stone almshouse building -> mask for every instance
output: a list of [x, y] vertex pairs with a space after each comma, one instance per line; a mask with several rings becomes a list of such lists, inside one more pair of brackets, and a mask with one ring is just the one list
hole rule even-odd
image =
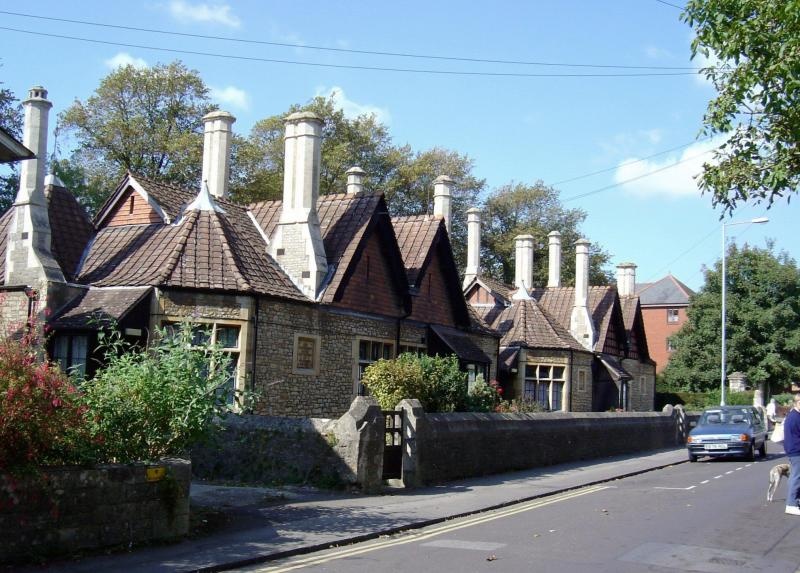
[[618, 266], [617, 286], [588, 286], [589, 242], [581, 239], [576, 244], [576, 287], [561, 286], [561, 236], [557, 231], [549, 234], [548, 285], [538, 288], [533, 286], [533, 257], [534, 237], [526, 235], [516, 237], [515, 281], [514, 287], [481, 275], [478, 255], [480, 244], [480, 212], [472, 208], [468, 213], [468, 249], [464, 291], [468, 301], [485, 322], [502, 334], [500, 356], [500, 379], [509, 396], [534, 400], [551, 411], [603, 411], [614, 409], [649, 411], [653, 409], [655, 394], [655, 363], [649, 358], [640, 303], [634, 293], [635, 265], [627, 262]]
[[[347, 194], [319, 196], [321, 121], [311, 113], [296, 113], [286, 119], [283, 200], [243, 206], [227, 200], [232, 115], [216, 111], [206, 116], [201, 190], [172, 187], [128, 173], [92, 222], [57, 178], [44, 176], [44, 162], [38, 159], [23, 160], [20, 190], [13, 208], [0, 218], [0, 272], [4, 317], [38, 315], [53, 327], [49, 351], [65, 367], [92, 374], [98, 319], [114, 319], [127, 339], [146, 344], [153, 329], [188, 319], [204, 327], [232, 356], [231, 384], [261, 393], [258, 413], [296, 416], [335, 417], [345, 412], [360, 389], [359, 377], [369, 363], [408, 351], [457, 355], [464, 371], [495, 378], [499, 335], [481, 323], [465, 302], [448, 237], [451, 181], [443, 176], [436, 181], [434, 216], [390, 219], [383, 195], [363, 192], [360, 168], [349, 170]], [[35, 87], [26, 101], [25, 146], [45, 158], [49, 103], [45, 89]]]

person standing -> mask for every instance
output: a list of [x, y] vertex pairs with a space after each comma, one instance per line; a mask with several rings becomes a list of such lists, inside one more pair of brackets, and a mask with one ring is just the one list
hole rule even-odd
[[788, 482], [785, 513], [793, 515], [800, 515], [800, 504], [798, 497], [800, 494], [800, 392], [794, 396], [793, 403], [793, 407], [787, 415], [783, 423], [784, 429], [784, 450], [789, 459], [790, 471]]

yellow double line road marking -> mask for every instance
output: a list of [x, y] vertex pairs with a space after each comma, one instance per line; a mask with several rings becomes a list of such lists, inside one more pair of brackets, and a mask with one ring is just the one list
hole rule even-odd
[[603, 490], [610, 486], [590, 486], [590, 487], [569, 491], [564, 493], [519, 504], [481, 514], [426, 528], [415, 533], [398, 534], [404, 537], [371, 542], [366, 546], [362, 543], [328, 553], [323, 556], [314, 556], [297, 559], [283, 565], [263, 568], [259, 568], [258, 572], [281, 573], [321, 564], [374, 551], [385, 548], [423, 541], [433, 537], [454, 531], [504, 518], [535, 509], [576, 498]]

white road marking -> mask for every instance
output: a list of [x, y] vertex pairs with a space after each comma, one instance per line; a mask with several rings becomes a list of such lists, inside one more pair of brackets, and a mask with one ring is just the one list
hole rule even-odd
[[727, 475], [731, 474], [733, 473], [732, 469], [731, 471], [728, 471], [724, 474]]
[[710, 482], [710, 480], [705, 480], [699, 483], [703, 484], [706, 484]]
[[420, 544], [420, 546], [429, 547], [436, 547], [454, 549], [459, 549], [485, 551], [492, 551], [507, 546], [503, 543], [479, 542], [456, 540], [445, 540], [447, 539]]
[[693, 485], [688, 487], [683, 488], [675, 487], [663, 487], [657, 486], [653, 488], [655, 489], [668, 490], [680, 490], [687, 491], [695, 488], [697, 486]]
[[713, 479], [721, 479], [719, 478], [723, 477], [723, 475], [717, 475], [716, 477], [715, 475]]

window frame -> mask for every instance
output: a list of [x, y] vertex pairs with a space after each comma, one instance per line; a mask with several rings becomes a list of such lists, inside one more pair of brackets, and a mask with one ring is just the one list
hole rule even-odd
[[525, 364], [523, 372], [523, 398], [535, 401], [548, 411], [563, 411], [563, 397], [566, 384], [567, 365], [551, 362], [529, 362]]
[[[355, 396], [361, 396], [368, 395], [366, 389], [361, 382], [364, 370], [371, 364], [383, 358], [388, 359], [396, 358], [395, 349], [395, 341], [390, 339], [370, 337], [356, 337], [353, 341], [353, 360], [354, 386], [353, 390]], [[388, 358], [384, 349], [380, 352], [380, 356], [376, 359], [372, 361], [372, 345], [376, 343], [380, 344], [384, 347], [388, 346], [390, 349]], [[367, 359], [361, 360], [361, 342], [369, 342], [370, 348]]]
[[[77, 373], [82, 379], [86, 377], [89, 364], [89, 338], [88, 333], [72, 332], [70, 333], [58, 333], [53, 337], [52, 352], [52, 357], [53, 361], [58, 363], [60, 368], [71, 377]], [[75, 342], [78, 339], [83, 339], [83, 353], [82, 360], [76, 359], [75, 352], [76, 351]], [[66, 340], [66, 355], [62, 356], [59, 355], [59, 341]]]
[[[294, 336], [292, 362], [292, 373], [298, 375], [315, 376], [319, 374], [320, 368], [321, 339], [320, 335], [302, 333], [295, 333]], [[298, 365], [300, 342], [301, 339], [308, 339], [313, 340], [314, 344], [311, 368], [303, 368]]]
[[666, 308], [667, 316], [667, 324], [675, 324], [679, 323], [680, 319], [680, 308]]

